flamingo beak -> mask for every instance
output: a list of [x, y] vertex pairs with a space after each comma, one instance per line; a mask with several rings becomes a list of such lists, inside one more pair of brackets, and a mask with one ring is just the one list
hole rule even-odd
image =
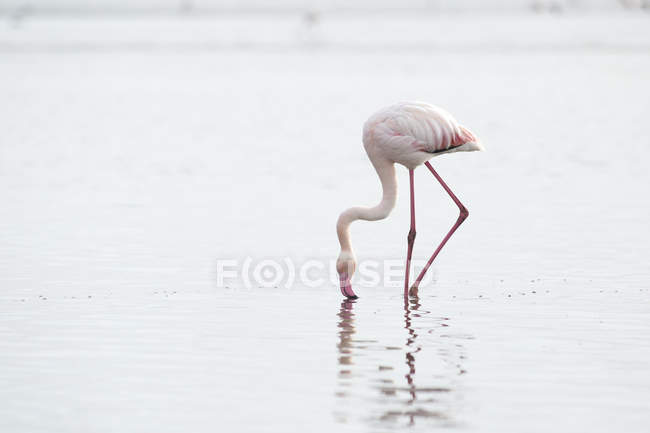
[[351, 285], [350, 280], [347, 273], [341, 273], [340, 276], [340, 284], [341, 292], [343, 295], [349, 299], [357, 299], [358, 297], [354, 292], [352, 289]]

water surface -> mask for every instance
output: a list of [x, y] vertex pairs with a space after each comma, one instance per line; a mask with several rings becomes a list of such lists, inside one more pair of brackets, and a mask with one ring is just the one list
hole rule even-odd
[[[556, 23], [575, 37], [566, 45], [539, 32], [514, 46], [499, 35], [524, 34], [503, 20], [485, 22], [504, 31], [486, 34], [481, 26], [465, 26], [461, 49], [441, 49], [432, 32], [409, 33], [408, 19], [391, 24], [402, 38], [389, 48], [380, 25], [359, 45], [354, 19], [319, 28], [315, 43], [304, 43], [284, 20], [283, 42], [261, 44], [255, 25], [236, 25], [254, 45], [231, 43], [237, 35], [207, 21], [199, 25], [212, 42], [194, 46], [193, 20], [154, 23], [165, 32], [145, 32], [131, 20], [93, 24], [123, 31], [103, 32], [81, 24], [93, 44], [79, 44], [79, 24], [61, 21], [3, 28], [0, 58], [0, 113], [5, 125], [0, 141], [0, 430], [13, 432], [276, 431], [509, 431], [642, 432], [650, 423], [650, 309], [648, 155], [648, 58], [646, 23], [619, 17], [611, 28], [632, 29], [621, 37], [596, 31], [603, 21], [564, 17]], [[436, 158], [433, 165], [470, 210], [470, 217], [440, 254], [418, 299], [403, 299], [399, 282], [356, 287], [361, 299], [344, 302], [334, 284], [262, 287], [246, 284], [240, 274], [222, 286], [217, 279], [218, 260], [331, 260], [339, 253], [333, 224], [343, 207], [379, 201], [379, 184], [360, 144], [361, 124], [376, 108], [402, 99], [422, 99], [445, 106], [483, 138], [487, 152]], [[407, 173], [399, 169], [402, 197], [389, 221], [353, 225], [353, 238], [359, 259], [404, 260], [408, 228]], [[425, 260], [454, 221], [457, 209], [427, 172], [415, 172], [418, 233], [413, 257]], [[166, 36], [152, 45], [128, 45], [130, 38], [153, 38], [160, 33]]]

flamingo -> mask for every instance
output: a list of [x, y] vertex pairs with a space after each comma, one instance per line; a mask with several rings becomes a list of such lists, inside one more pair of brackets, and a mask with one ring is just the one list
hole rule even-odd
[[[449, 239], [468, 216], [469, 212], [428, 161], [432, 158], [442, 154], [463, 151], [481, 151], [483, 147], [479, 139], [470, 131], [461, 125], [446, 111], [436, 106], [422, 102], [401, 102], [378, 111], [365, 122], [363, 129], [363, 143], [367, 154], [379, 177], [383, 192], [382, 199], [379, 204], [373, 207], [353, 207], [341, 212], [337, 222], [337, 234], [341, 249], [335, 266], [339, 275], [341, 292], [347, 298], [356, 299], [357, 297], [351, 286], [351, 279], [356, 269], [356, 260], [351, 243], [349, 229], [351, 223], [357, 220], [375, 221], [387, 218], [395, 206], [397, 197], [397, 186], [395, 163], [401, 164], [409, 170], [410, 189], [410, 228], [407, 238], [407, 252], [404, 283], [404, 296], [417, 295], [419, 285], [430, 266]], [[459, 208], [459, 217], [433, 253], [409, 290], [409, 273], [414, 242], [416, 235], [414, 182], [414, 169], [424, 164]]]

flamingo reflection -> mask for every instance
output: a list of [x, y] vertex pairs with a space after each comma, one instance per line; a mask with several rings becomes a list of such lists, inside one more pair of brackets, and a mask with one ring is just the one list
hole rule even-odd
[[[356, 337], [356, 318], [354, 310], [356, 300], [348, 299], [341, 302], [337, 322], [338, 343], [339, 389], [336, 394], [340, 399], [347, 399], [345, 407], [354, 407], [358, 416], [359, 405], [380, 404], [378, 410], [371, 410], [371, 414], [369, 421], [394, 424], [402, 422], [413, 426], [418, 419], [427, 419], [448, 424], [452, 422], [445, 405], [439, 400], [453, 391], [450, 387], [436, 384], [440, 375], [433, 374], [431, 366], [427, 363], [422, 366], [423, 370], [416, 378], [418, 356], [423, 349], [436, 352], [446, 366], [452, 363], [456, 367], [460, 368], [458, 356], [454, 356], [447, 347], [449, 340], [444, 343], [429, 338], [439, 330], [447, 326], [448, 317], [431, 317], [430, 312], [422, 309], [419, 296], [404, 297], [403, 314], [406, 339], [402, 347], [384, 346], [377, 340], [361, 340]], [[394, 358], [389, 362], [390, 355], [381, 349], [390, 350], [401, 349], [404, 354], [405, 373], [402, 377], [403, 385], [399, 384], [399, 377], [393, 373], [403, 368], [396, 364]], [[368, 386], [380, 390], [380, 398], [368, 397], [362, 402], [352, 402], [353, 399], [363, 398]], [[337, 416], [341, 422], [347, 421], [350, 414], [338, 412]], [[463, 349], [458, 343], [451, 345]], [[458, 374], [459, 369], [455, 368], [453, 374]], [[381, 358], [377, 362], [377, 353]]]

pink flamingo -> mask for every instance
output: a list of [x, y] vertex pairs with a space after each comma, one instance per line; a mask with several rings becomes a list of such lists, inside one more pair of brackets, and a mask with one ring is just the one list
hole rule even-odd
[[[337, 223], [337, 232], [341, 250], [336, 265], [342, 294], [349, 298], [357, 298], [351, 286], [350, 280], [356, 268], [355, 256], [351, 246], [349, 231], [350, 224], [356, 220], [374, 221], [384, 219], [389, 215], [395, 205], [397, 197], [397, 182], [395, 172], [395, 163], [401, 164], [409, 169], [410, 187], [410, 230], [407, 238], [408, 242], [404, 288], [404, 295], [417, 295], [419, 284], [435, 258], [452, 235], [467, 217], [469, 212], [434, 169], [427, 160], [444, 153], [484, 150], [481, 143], [470, 131], [462, 126], [446, 111], [438, 107], [422, 102], [402, 102], [378, 111], [367, 120], [363, 129], [363, 141], [365, 150], [379, 177], [383, 191], [383, 197], [378, 205], [370, 208], [362, 207], [353, 207], [346, 210], [339, 216]], [[424, 163], [458, 207], [460, 212], [458, 219], [435, 250], [409, 291], [409, 273], [413, 246], [416, 234], [414, 192], [414, 169]]]

